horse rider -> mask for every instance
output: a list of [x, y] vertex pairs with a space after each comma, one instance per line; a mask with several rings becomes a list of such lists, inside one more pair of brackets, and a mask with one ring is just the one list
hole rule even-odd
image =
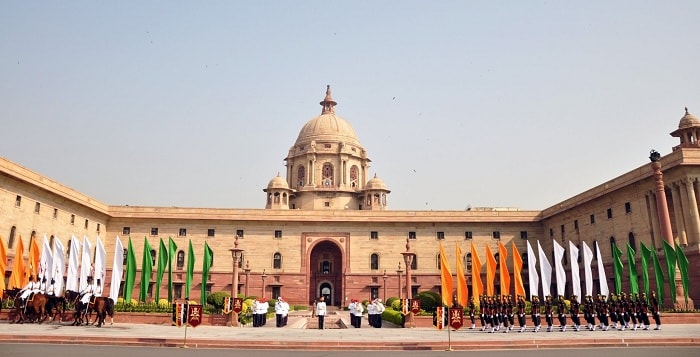
[[94, 293], [94, 287], [92, 283], [92, 277], [88, 275], [87, 280], [87, 286], [80, 292], [81, 296], [80, 299], [82, 304], [85, 305], [85, 309], [87, 310], [90, 300]]
[[40, 283], [39, 283], [34, 275], [32, 275], [29, 279], [29, 283], [20, 291], [21, 293], [20, 297], [22, 301], [23, 306], [25, 305], [28, 300], [28, 298], [37, 292], [40, 292]]
[[53, 277], [50, 282], [50, 283], [46, 289], [46, 295], [51, 296], [55, 296], [55, 280]]

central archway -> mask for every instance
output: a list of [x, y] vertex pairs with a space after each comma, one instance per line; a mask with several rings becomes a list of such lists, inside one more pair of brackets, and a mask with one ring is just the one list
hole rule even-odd
[[334, 241], [326, 240], [315, 245], [310, 252], [309, 260], [310, 264], [309, 269], [309, 297], [313, 300], [323, 296], [327, 304], [333, 306], [343, 306], [343, 255], [340, 247]]

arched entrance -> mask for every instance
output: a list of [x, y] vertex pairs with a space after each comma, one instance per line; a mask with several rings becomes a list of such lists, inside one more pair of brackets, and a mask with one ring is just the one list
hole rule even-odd
[[310, 252], [309, 261], [309, 283], [310, 281], [309, 291], [310, 301], [323, 296], [327, 304], [333, 306], [343, 306], [343, 288], [342, 284], [343, 280], [343, 255], [339, 246], [335, 243], [331, 241], [322, 241], [315, 245]]

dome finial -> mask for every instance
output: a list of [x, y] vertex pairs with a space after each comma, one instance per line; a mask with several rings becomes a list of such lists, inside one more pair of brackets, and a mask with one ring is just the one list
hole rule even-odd
[[685, 108], [685, 114], [688, 115], [689, 113], [687, 106]]
[[319, 103], [323, 108], [322, 110], [322, 114], [333, 113], [334, 113], [334, 106], [338, 103], [334, 101], [331, 95], [330, 85], [327, 85], [326, 95], [323, 101]]

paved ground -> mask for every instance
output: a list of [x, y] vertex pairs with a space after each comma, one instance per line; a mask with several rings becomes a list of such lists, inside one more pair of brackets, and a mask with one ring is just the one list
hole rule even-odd
[[396, 328], [388, 325], [380, 329], [369, 327], [365, 320], [362, 329], [340, 328], [320, 330], [306, 328], [307, 320], [305, 316], [290, 316], [289, 325], [284, 328], [274, 328], [274, 320], [268, 320], [267, 326], [261, 328], [239, 327], [201, 326], [195, 328], [180, 328], [172, 326], [136, 324], [119, 324], [117, 315], [117, 323], [99, 328], [92, 326], [74, 326], [58, 324], [11, 324], [6, 321], [0, 321], [0, 344], [9, 342], [111, 345], [156, 346], [204, 348], [288, 349], [293, 350], [443, 350], [450, 348], [455, 350], [488, 349], [527, 349], [572, 347], [681, 346], [692, 346], [700, 349], [700, 325], [664, 325], [661, 330], [613, 331], [593, 331], [533, 332], [487, 333], [478, 330], [462, 329], [455, 331], [437, 330], [433, 328]]

